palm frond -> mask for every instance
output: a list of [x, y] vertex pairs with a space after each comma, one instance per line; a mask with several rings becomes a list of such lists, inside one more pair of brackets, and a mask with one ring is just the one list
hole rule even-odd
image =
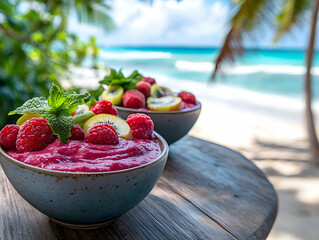
[[276, 19], [278, 24], [277, 32], [275, 36], [274, 41], [277, 42], [282, 36], [284, 34], [289, 31], [292, 27], [292, 26], [301, 21], [302, 18], [305, 12], [305, 10], [309, 9], [311, 5], [311, 0], [285, 0], [284, 4], [282, 8], [282, 11], [278, 14]]
[[265, 24], [268, 23], [271, 18], [274, 14], [273, 0], [235, 0], [236, 11], [230, 21], [230, 29], [225, 39], [222, 47], [216, 59], [215, 63], [215, 67], [214, 71], [212, 75], [212, 82], [215, 78], [217, 73], [220, 69], [224, 63], [230, 63], [234, 61], [235, 57], [244, 53], [243, 40], [251, 38], [254, 31], [257, 27], [261, 28], [265, 27]]
[[110, 16], [109, 15], [111, 8], [109, 5], [105, 4], [103, 0], [92, 0], [88, 1], [86, 0], [75, 0], [75, 8], [77, 17], [80, 23], [81, 22], [91, 24], [101, 27], [106, 31], [110, 31], [114, 28], [114, 24]]
[[232, 27], [226, 37], [223, 45], [215, 62], [215, 69], [212, 75], [212, 80], [216, 79], [216, 75], [221, 66], [222, 62], [233, 62], [236, 55], [241, 55], [244, 51], [242, 44], [242, 36], [240, 31], [234, 27]]

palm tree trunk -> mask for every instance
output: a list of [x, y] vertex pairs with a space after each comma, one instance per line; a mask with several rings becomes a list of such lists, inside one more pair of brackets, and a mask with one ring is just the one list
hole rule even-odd
[[312, 16], [311, 33], [307, 53], [307, 69], [305, 77], [305, 90], [304, 88], [305, 93], [306, 109], [306, 119], [307, 127], [310, 143], [310, 148], [312, 156], [314, 162], [319, 165], [319, 145], [317, 136], [316, 131], [315, 122], [311, 106], [312, 96], [312, 83], [311, 70], [314, 52], [314, 46], [316, 31], [317, 20], [318, 16], [319, 4], [319, 0], [315, 0]]

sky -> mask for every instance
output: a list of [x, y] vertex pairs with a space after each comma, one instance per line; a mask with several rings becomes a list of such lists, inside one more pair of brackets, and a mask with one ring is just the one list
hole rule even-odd
[[[227, 21], [232, 14], [232, 10], [229, 5], [227, 0], [185, 0], [181, 1], [169, 0], [155, 0], [152, 5], [136, 0], [114, 0], [111, 15], [116, 26], [115, 30], [111, 33], [105, 33], [101, 29], [88, 25], [78, 23], [75, 17], [70, 18], [69, 29], [78, 34], [81, 38], [85, 39], [91, 36], [96, 36], [100, 45], [105, 46], [182, 46], [217, 47], [221, 45], [227, 31]], [[304, 49], [307, 44], [310, 26], [309, 21], [305, 21], [300, 27], [294, 29], [290, 34], [286, 35], [275, 45], [272, 40], [274, 33], [273, 28], [261, 29], [257, 32], [255, 41], [246, 41], [247, 47], [272, 48], [283, 48]]]

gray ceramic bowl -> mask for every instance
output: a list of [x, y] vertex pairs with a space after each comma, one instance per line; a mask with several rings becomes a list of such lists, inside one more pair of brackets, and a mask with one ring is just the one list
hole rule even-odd
[[147, 164], [129, 169], [117, 171], [97, 173], [76, 173], [48, 170], [28, 165], [14, 159], [9, 156], [0, 148], [0, 162], [10, 182], [20, 195], [34, 207], [58, 223], [73, 228], [88, 229], [103, 226], [115, 220], [123, 214], [134, 207], [146, 197], [152, 189], [163, 171], [168, 155], [168, 146], [166, 142], [159, 134], [155, 133], [160, 143], [162, 151], [161, 155], [155, 160]]
[[115, 106], [118, 111], [119, 116], [126, 120], [130, 114], [139, 113], [143, 113], [151, 117], [154, 123], [154, 130], [164, 137], [168, 144], [172, 144], [183, 137], [188, 133], [195, 123], [200, 113], [201, 109], [201, 103], [199, 102], [195, 107], [191, 109], [187, 109], [176, 111], [150, 111], [134, 109]]

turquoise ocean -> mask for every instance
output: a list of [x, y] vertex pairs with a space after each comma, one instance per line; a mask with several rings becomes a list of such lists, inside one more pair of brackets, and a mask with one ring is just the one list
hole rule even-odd
[[[227, 67], [216, 79], [219, 84], [231, 87], [254, 91], [261, 93], [278, 95], [295, 99], [303, 100], [303, 81], [305, 69], [305, 56], [304, 51], [298, 50], [248, 50], [244, 56], [237, 59], [236, 63]], [[181, 80], [186, 81], [205, 82], [209, 81], [214, 66], [213, 62], [216, 57], [217, 52], [217, 48], [200, 48], [178, 47], [102, 47], [101, 56], [101, 60], [108, 66], [115, 68], [122, 68], [127, 72], [137, 69], [144, 75], [153, 76], [159, 83], [161, 77], [177, 81]], [[313, 92], [315, 101], [319, 102], [319, 54], [316, 54], [312, 71], [313, 75]]]

